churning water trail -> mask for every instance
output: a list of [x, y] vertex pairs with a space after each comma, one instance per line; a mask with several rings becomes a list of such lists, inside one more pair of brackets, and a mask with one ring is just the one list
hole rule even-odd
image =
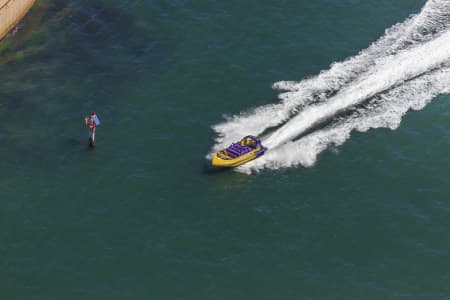
[[[273, 87], [285, 91], [279, 95], [281, 103], [263, 106], [252, 111], [230, 118], [226, 122], [213, 126], [218, 135], [216, 142], [210, 154], [247, 134], [260, 135], [264, 132], [263, 144], [269, 147], [267, 154], [256, 160], [238, 168], [238, 170], [247, 173], [265, 168], [289, 167], [298, 165], [309, 166], [313, 165], [318, 154], [331, 144], [340, 145], [348, 139], [352, 130], [365, 131], [371, 128], [385, 127], [394, 129], [399, 126], [402, 116], [410, 109], [421, 109], [438, 94], [449, 92], [450, 78], [450, 1], [429, 0], [419, 14], [412, 16], [403, 22], [390, 27], [379, 40], [357, 55], [339, 63], [333, 63], [329, 70], [322, 71], [318, 76], [298, 82], [284, 81], [275, 83]], [[358, 105], [358, 110], [338, 119], [341, 113], [349, 111]], [[276, 126], [279, 127], [267, 135], [267, 130]], [[321, 125], [332, 119], [331, 124]]]

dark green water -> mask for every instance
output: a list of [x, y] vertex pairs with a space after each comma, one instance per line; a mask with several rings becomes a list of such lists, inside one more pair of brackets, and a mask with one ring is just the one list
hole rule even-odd
[[[248, 175], [231, 171], [210, 172], [205, 158], [216, 138], [211, 126], [222, 121], [224, 116], [278, 101], [270, 85], [281, 80], [297, 80], [317, 74], [334, 62], [353, 56], [383, 35], [385, 29], [420, 11], [425, 1], [225, 1], [91, 1], [40, 1], [23, 25], [39, 20], [19, 44], [20, 31], [2, 42], [10, 44], [0, 58], [15, 57], [0, 65], [1, 168], [0, 193], [0, 299], [397, 299], [450, 299], [450, 260], [449, 95], [440, 95], [422, 110], [408, 112], [397, 130], [377, 129], [355, 134], [341, 146], [321, 152], [314, 166], [270, 169]], [[82, 126], [83, 116], [95, 109], [102, 122], [97, 131], [97, 149], [87, 149], [87, 131]]]

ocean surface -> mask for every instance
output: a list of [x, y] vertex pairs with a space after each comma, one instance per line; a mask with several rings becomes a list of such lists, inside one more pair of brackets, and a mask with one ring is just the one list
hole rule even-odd
[[[40, 0], [16, 30], [0, 43], [0, 173], [0, 300], [156, 299], [232, 300], [345, 299], [450, 299], [450, 1], [325, 0], [313, 1], [97, 0], [61, 1]], [[248, 134], [258, 135], [269, 149], [265, 156], [234, 170], [217, 171], [209, 167], [208, 160], [215, 151]], [[95, 110], [102, 122], [97, 131], [95, 150], [87, 148], [88, 134], [82, 118]]]

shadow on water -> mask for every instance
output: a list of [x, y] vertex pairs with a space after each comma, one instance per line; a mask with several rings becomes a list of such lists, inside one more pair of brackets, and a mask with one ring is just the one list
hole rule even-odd
[[234, 169], [230, 168], [220, 168], [209, 165], [211, 164], [205, 163], [203, 166], [202, 173], [208, 175], [221, 174], [233, 172], [231, 171]]
[[85, 150], [89, 152], [94, 151], [96, 147], [92, 147], [87, 139], [78, 139], [70, 137], [66, 139], [64, 144], [63, 147], [74, 150], [72, 149], [77, 149], [80, 151]]

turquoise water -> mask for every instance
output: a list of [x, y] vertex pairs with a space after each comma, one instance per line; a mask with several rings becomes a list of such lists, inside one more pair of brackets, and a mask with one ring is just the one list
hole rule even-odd
[[[445, 1], [253, 1], [87, 1], [40, 1], [15, 34], [1, 42], [0, 88], [2, 131], [0, 197], [0, 299], [450, 299], [450, 269], [449, 100], [445, 35], [450, 24], [445, 12], [435, 17], [434, 5], [446, 7]], [[257, 129], [264, 116], [257, 108], [271, 108], [283, 95], [271, 85], [281, 81], [302, 81], [306, 92], [313, 85], [316, 103], [296, 104], [296, 110], [278, 125], [263, 131], [262, 140], [276, 144], [285, 131], [297, 137], [281, 142], [250, 167], [233, 171], [211, 171], [205, 157], [234, 134]], [[315, 75], [329, 71], [331, 64], [355, 57], [384, 35], [395, 24], [405, 24], [405, 40], [394, 39], [387, 54], [377, 48], [358, 64], [363, 70], [349, 65], [319, 88]], [[350, 89], [361, 92], [361, 101], [312, 124], [306, 131], [299, 131], [295, 116], [318, 104], [318, 113], [359, 93], [344, 94]], [[82, 125], [83, 117], [94, 109], [103, 123], [98, 127], [96, 150], [87, 149], [88, 132]], [[293, 102], [302, 100], [291, 85]], [[423, 16], [411, 25], [406, 20], [416, 15]], [[367, 125], [367, 130], [354, 129], [354, 123]], [[228, 130], [225, 134], [217, 130], [218, 123]], [[253, 122], [238, 125], [239, 117]], [[382, 86], [372, 94], [368, 90], [373, 86]], [[408, 112], [400, 113], [404, 103]]]

